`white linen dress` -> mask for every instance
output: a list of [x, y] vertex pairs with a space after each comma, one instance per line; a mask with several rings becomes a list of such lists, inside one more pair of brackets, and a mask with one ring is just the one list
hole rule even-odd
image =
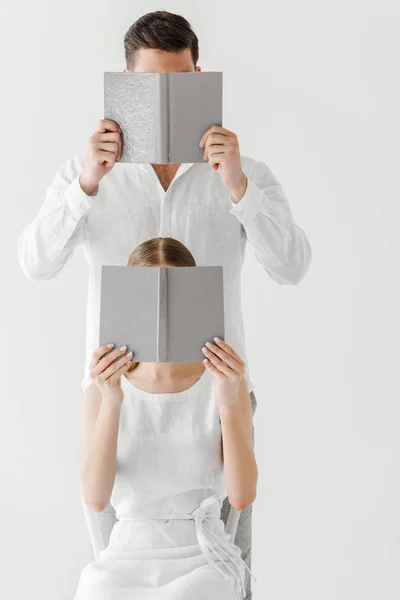
[[245, 568], [256, 579], [242, 558], [240, 548], [233, 543], [220, 516], [221, 506], [227, 494], [224, 482], [221, 429], [218, 404], [215, 399], [215, 376], [206, 369], [194, 385], [186, 390], [175, 393], [150, 393], [139, 389], [122, 374], [121, 381], [124, 397], [121, 407], [115, 481], [111, 501], [118, 519], [111, 532], [109, 545], [99, 555], [98, 559], [86, 565], [82, 570], [74, 600], [242, 600], [245, 594]]

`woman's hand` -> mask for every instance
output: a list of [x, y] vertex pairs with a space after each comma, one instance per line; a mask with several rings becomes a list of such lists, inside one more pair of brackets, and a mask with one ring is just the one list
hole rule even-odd
[[122, 403], [123, 397], [123, 393], [121, 387], [121, 375], [127, 371], [133, 359], [133, 353], [124, 354], [127, 348], [126, 346], [109, 351], [115, 344], [110, 344], [102, 346], [93, 352], [91, 362], [89, 366], [89, 374], [91, 378], [96, 384], [103, 396], [106, 394], [120, 400]]
[[212, 372], [215, 376], [217, 381], [216, 392], [216, 399], [218, 404], [233, 407], [238, 403], [239, 393], [239, 387], [244, 374], [245, 364], [228, 343], [216, 337], [215, 343], [207, 342], [205, 347], [202, 350], [206, 357], [203, 362], [208, 370]]

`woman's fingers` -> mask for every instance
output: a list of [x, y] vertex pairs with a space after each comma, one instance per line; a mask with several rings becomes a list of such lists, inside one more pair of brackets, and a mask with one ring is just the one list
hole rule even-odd
[[130, 356], [126, 355], [111, 365], [106, 370], [103, 374], [104, 380], [111, 383], [117, 381], [127, 370], [132, 362], [133, 358], [133, 354], [131, 351]]
[[226, 363], [217, 356], [209, 349], [205, 346], [201, 349], [210, 362], [221, 372], [227, 375], [230, 375], [233, 371]]
[[215, 344], [222, 348], [224, 350], [233, 358], [240, 364], [243, 366], [245, 366], [244, 362], [233, 349], [227, 342], [221, 339], [216, 337], [215, 339], [214, 337], [215, 343]]
[[[210, 342], [206, 342], [206, 346], [209, 351], [215, 355], [231, 369], [239, 374], [243, 369], [244, 364], [242, 360], [240, 364], [235, 358], [234, 358], [224, 349]], [[206, 354], [207, 358], [210, 355]]]
[[93, 379], [101, 374], [115, 361], [118, 369], [123, 363], [115, 359], [120, 359], [120, 357], [124, 357], [127, 347], [123, 346], [110, 351], [110, 347], [108, 345], [104, 345], [99, 348], [93, 353], [91, 362], [89, 366], [91, 370], [91, 375], [92, 379]]
[[96, 367], [99, 361], [106, 353], [110, 352], [110, 347], [114, 347], [113, 346], [109, 345], [104, 345], [100, 347], [92, 353], [92, 357], [89, 366], [92, 369]]
[[110, 380], [113, 376], [113, 379], [117, 379], [122, 374], [119, 372], [121, 369], [121, 372], [132, 362], [133, 353], [129, 352], [128, 354], [124, 355], [116, 361], [112, 363], [102, 372], [102, 376], [105, 381]]
[[213, 373], [217, 371], [217, 368], [213, 365], [209, 359], [205, 358], [203, 362], [208, 370]]

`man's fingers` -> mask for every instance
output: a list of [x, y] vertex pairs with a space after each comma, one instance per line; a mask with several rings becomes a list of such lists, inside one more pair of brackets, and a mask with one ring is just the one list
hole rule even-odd
[[107, 164], [112, 165], [115, 163], [116, 157], [114, 152], [111, 152], [102, 150], [98, 150], [96, 153], [96, 159], [99, 165], [103, 163], [109, 163]]
[[107, 142], [101, 143], [103, 142], [99, 142], [95, 144], [95, 148], [106, 152], [111, 152], [115, 154], [113, 155], [117, 155], [119, 153], [120, 147], [118, 143], [112, 142]]
[[108, 133], [95, 132], [92, 137], [92, 146], [97, 150], [112, 151], [118, 159], [121, 155], [122, 147], [121, 135], [118, 131], [116, 132], [106, 132]]
[[117, 131], [115, 132], [108, 132], [104, 133], [100, 132], [95, 132], [92, 137], [96, 142], [120, 142], [121, 138], [121, 134]]
[[229, 144], [230, 139], [227, 137], [219, 134], [213, 133], [211, 133], [207, 138], [205, 142], [204, 149], [208, 149], [210, 145], [217, 145], [219, 146]]
[[236, 137], [235, 133], [220, 126], [214, 125], [205, 131], [200, 140], [199, 145], [200, 146], [202, 146], [205, 140], [210, 133], [215, 133], [231, 137]]
[[120, 127], [119, 126], [115, 121], [106, 119], [101, 119], [98, 123], [97, 131], [102, 133], [108, 131], [106, 130], [115, 131], [121, 131]]

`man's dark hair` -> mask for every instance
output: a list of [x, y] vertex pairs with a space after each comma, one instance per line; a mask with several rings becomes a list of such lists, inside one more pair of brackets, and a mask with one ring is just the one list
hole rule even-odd
[[195, 69], [199, 56], [198, 43], [198, 39], [191, 27], [190, 23], [182, 16], [162, 10], [148, 13], [139, 18], [129, 29], [124, 36], [125, 57], [127, 67], [132, 71], [134, 70], [135, 60], [137, 51], [141, 48], [148, 48], [177, 53], [187, 48], [190, 48]]

